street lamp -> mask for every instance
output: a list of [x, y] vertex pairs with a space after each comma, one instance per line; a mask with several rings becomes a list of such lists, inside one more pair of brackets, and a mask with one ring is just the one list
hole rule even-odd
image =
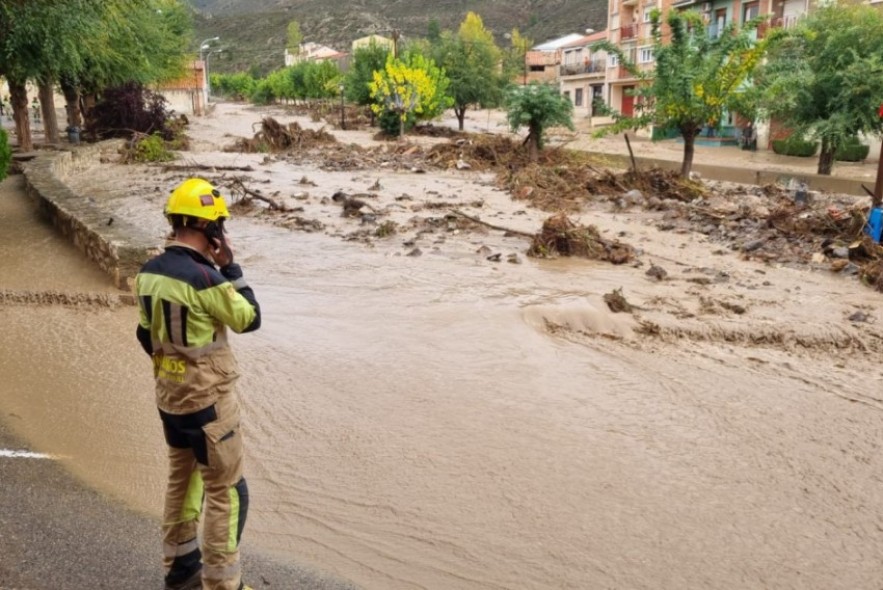
[[211, 48], [209, 44], [214, 41], [219, 41], [219, 36], [205, 39], [200, 43], [199, 48], [200, 61], [203, 61], [205, 65], [206, 93], [206, 99], [210, 94], [210, 84], [208, 66], [208, 56], [203, 54], [203, 52]]
[[343, 82], [340, 82], [338, 86], [340, 97], [341, 105], [340, 103], [341, 113], [341, 129], [344, 130], [346, 129], [345, 114], [344, 94], [345, 86]]
[[219, 37], [215, 35], [215, 37], [204, 39], [200, 44], [200, 56], [202, 56], [202, 51], [209, 48], [209, 43], [215, 41], [219, 41]]

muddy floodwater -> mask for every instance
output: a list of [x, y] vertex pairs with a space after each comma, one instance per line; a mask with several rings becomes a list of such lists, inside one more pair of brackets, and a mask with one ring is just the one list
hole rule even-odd
[[[782, 268], [714, 254], [690, 235], [660, 235], [637, 218], [597, 213], [597, 220], [642, 242], [650, 258], [674, 274], [711, 268], [719, 284], [674, 280], [656, 285], [641, 270], [585, 261], [506, 261], [505, 253], [525, 251], [518, 238], [462, 237], [457, 247], [423, 245], [423, 256], [407, 256], [399, 244], [367, 247], [324, 232], [296, 233], [244, 215], [229, 224], [238, 256], [263, 308], [261, 331], [233, 338], [240, 364], [252, 506], [244, 542], [372, 589], [540, 589], [879, 588], [883, 574], [883, 401], [878, 308], [882, 297], [852, 279], [815, 270]], [[41, 451], [59, 455], [66, 466], [87, 483], [149, 514], [159, 515], [165, 468], [161, 429], [153, 402], [150, 364], [135, 341], [136, 308], [89, 301], [60, 304], [0, 300], [0, 417]], [[34, 217], [17, 177], [0, 184], [0, 292], [113, 293], [108, 280]], [[681, 334], [664, 340], [638, 334], [632, 315], [611, 313], [602, 296], [619, 287], [673, 334], [683, 317]], [[141, 205], [135, 197], [119, 204], [137, 223], [162, 233], [158, 193]], [[737, 299], [749, 310], [741, 316], [686, 313], [702, 303]], [[505, 255], [499, 264], [470, 254], [485, 241]], [[857, 328], [845, 319], [857, 309], [866, 309], [872, 320]]]

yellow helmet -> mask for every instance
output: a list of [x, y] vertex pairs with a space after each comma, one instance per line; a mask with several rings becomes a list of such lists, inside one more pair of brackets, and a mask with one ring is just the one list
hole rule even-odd
[[224, 199], [216, 188], [206, 180], [199, 178], [190, 178], [178, 186], [169, 196], [164, 212], [167, 217], [173, 215], [181, 215], [205, 219], [214, 222], [220, 218], [229, 218], [229, 212]]

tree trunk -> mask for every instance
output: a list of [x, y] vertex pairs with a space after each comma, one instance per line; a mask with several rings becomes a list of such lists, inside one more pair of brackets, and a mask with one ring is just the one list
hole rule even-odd
[[54, 92], [53, 83], [49, 81], [39, 83], [39, 95], [42, 112], [45, 138], [46, 142], [54, 144], [59, 142], [59, 133], [54, 100]]
[[68, 127], [82, 127], [82, 113], [80, 107], [80, 96], [79, 87], [74, 83], [66, 78], [62, 78], [60, 83], [62, 91], [66, 99], [67, 123]]
[[695, 138], [698, 132], [693, 130], [685, 132], [683, 130], [681, 133], [684, 140], [684, 151], [682, 165], [680, 175], [683, 178], [689, 178], [691, 172], [695, 149]]
[[91, 112], [97, 103], [97, 96], [93, 93], [88, 93], [84, 95], [81, 95], [81, 107], [83, 115], [85, 127], [90, 128], [92, 127], [92, 116]]
[[8, 80], [9, 87], [15, 125], [15, 131], [20, 151], [25, 152], [33, 151], [33, 143], [31, 135], [30, 123], [29, 108], [25, 84]]
[[835, 157], [835, 147], [825, 140], [822, 140], [821, 149], [818, 162], [817, 173], [820, 175], [831, 175]]
[[529, 158], [530, 162], [535, 163], [538, 161], [539, 153], [539, 138], [537, 134], [532, 130], [527, 137], [527, 142]]
[[457, 107], [456, 106], [454, 110], [458, 121], [459, 132], [464, 130], [464, 121], [465, 117], [466, 107]]

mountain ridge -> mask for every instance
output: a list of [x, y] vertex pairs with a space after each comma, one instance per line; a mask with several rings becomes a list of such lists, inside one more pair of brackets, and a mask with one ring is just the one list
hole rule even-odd
[[211, 57], [214, 71], [234, 72], [251, 69], [260, 74], [282, 67], [287, 25], [292, 19], [299, 23], [305, 41], [312, 41], [347, 52], [353, 40], [374, 33], [389, 36], [394, 30], [399, 32], [404, 40], [426, 37], [431, 19], [437, 20], [442, 29], [456, 30], [469, 11], [478, 13], [501, 47], [509, 45], [505, 36], [515, 28], [523, 35], [538, 42], [572, 33], [582, 33], [588, 28], [602, 30], [606, 27], [607, 3], [603, 0], [354, 0], [346, 2], [331, 2], [327, 0], [187, 0], [196, 12], [196, 40], [218, 36], [222, 39], [217, 45], [223, 52]]

